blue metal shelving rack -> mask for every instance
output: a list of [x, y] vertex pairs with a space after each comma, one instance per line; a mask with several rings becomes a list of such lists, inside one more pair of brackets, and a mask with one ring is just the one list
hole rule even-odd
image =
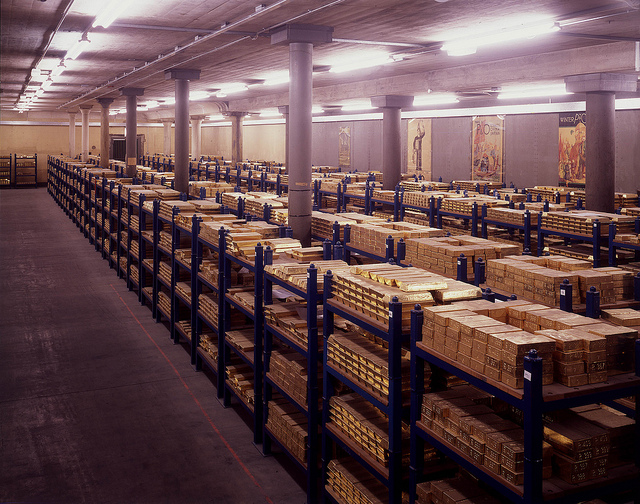
[[542, 225], [542, 213], [538, 213], [538, 224], [537, 228], [538, 234], [538, 256], [542, 255], [544, 250], [544, 240], [545, 236], [556, 236], [564, 238], [566, 240], [572, 240], [586, 242], [592, 244], [593, 254], [593, 267], [596, 268], [600, 267], [600, 245], [606, 242], [601, 235], [601, 224], [598, 219], [594, 220], [592, 227], [592, 232], [591, 236], [571, 234], [573, 233], [567, 233], [556, 230], [544, 229]]
[[[640, 451], [636, 450], [635, 466], [612, 469], [608, 477], [581, 485], [568, 485], [558, 478], [542, 480], [542, 461], [543, 415], [548, 412], [636, 395], [636, 411], [640, 409], [640, 341], [636, 341], [636, 372], [610, 377], [606, 383], [573, 388], [557, 384], [542, 387], [542, 361], [534, 351], [524, 357], [525, 389], [513, 389], [470, 369], [462, 368], [460, 364], [422, 345], [423, 312], [417, 304], [411, 315], [411, 457], [410, 476], [411, 502], [415, 502], [415, 486], [422, 473], [421, 455], [424, 451], [425, 442], [441, 451], [476, 477], [514, 503], [533, 504], [545, 501], [566, 502], [579, 502], [618, 491], [636, 490], [636, 503], [640, 498]], [[472, 385], [491, 394], [523, 412], [525, 437], [525, 476], [523, 485], [517, 486], [510, 484], [467, 458], [455, 447], [436, 435], [420, 422], [422, 397], [424, 393], [423, 371], [425, 363], [430, 363], [468, 382]], [[636, 443], [640, 442], [640, 424], [636, 423]]]
[[[265, 272], [264, 289], [264, 305], [272, 305], [272, 286], [275, 284], [304, 299], [307, 305], [307, 349], [294, 341], [278, 328], [265, 322], [264, 327], [264, 374], [263, 419], [264, 436], [263, 441], [263, 453], [269, 454], [273, 440], [294, 462], [306, 474], [307, 494], [307, 504], [315, 504], [318, 500], [318, 491], [319, 472], [318, 463], [319, 443], [318, 428], [320, 424], [320, 414], [318, 410], [319, 391], [318, 386], [318, 374], [321, 355], [318, 350], [318, 338], [317, 311], [310, 307], [316, 307], [321, 298], [317, 281], [318, 270], [312, 263], [307, 270], [307, 289], [303, 290], [275, 276]], [[266, 426], [269, 413], [268, 405], [274, 390], [276, 391], [306, 416], [308, 441], [306, 463], [293, 455]], [[307, 406], [301, 404], [291, 397], [282, 385], [273, 380], [269, 375], [271, 355], [274, 337], [306, 358], [307, 368]], [[265, 255], [265, 264], [272, 264], [272, 252], [268, 246]]]
[[[225, 386], [224, 382], [225, 374], [224, 369], [223, 356], [220, 345], [220, 334], [224, 334], [223, 307], [222, 294], [225, 290], [224, 277], [224, 262], [225, 234], [223, 226], [218, 231], [218, 238], [217, 243], [212, 243], [200, 234], [201, 222], [199, 219], [191, 237], [195, 237], [195, 248], [191, 248], [193, 253], [195, 249], [195, 256], [192, 254], [192, 318], [195, 314], [195, 325], [192, 323], [192, 344], [195, 348], [196, 362], [196, 370], [201, 370], [203, 363], [216, 375], [217, 398], [223, 398]], [[199, 272], [203, 259], [205, 247], [218, 255], [218, 284], [213, 284]], [[201, 311], [199, 298], [205, 288], [217, 295], [218, 318], [217, 323], [209, 318]], [[200, 336], [203, 332], [203, 326], [207, 327], [218, 336], [218, 353], [215, 361], [200, 345]]]
[[[617, 227], [616, 223], [609, 223], [608, 248], [608, 262], [609, 266], [617, 266], [617, 250], [620, 249], [630, 250], [634, 251], [636, 260], [640, 259], [640, 245], [616, 241]], [[635, 222], [635, 232], [640, 234], [640, 217], [636, 217]]]
[[[389, 489], [389, 503], [401, 502], [402, 468], [401, 424], [402, 420], [401, 352], [403, 340], [407, 340], [402, 333], [402, 305], [395, 297], [391, 302], [389, 308], [389, 325], [385, 325], [367, 318], [332, 299], [332, 274], [328, 271], [324, 277], [323, 306], [324, 339], [323, 358], [323, 399], [322, 422], [322, 469], [323, 489], [326, 485], [328, 464], [332, 456], [332, 445], [337, 445], [351, 457], [357, 461]], [[380, 338], [388, 343], [389, 389], [388, 399], [386, 403], [374, 394], [359, 386], [358, 381], [337, 369], [327, 362], [328, 337], [334, 332], [334, 315], [338, 315]], [[331, 379], [339, 380], [387, 415], [389, 420], [389, 459], [387, 468], [381, 466], [331, 424], [329, 413], [329, 402], [334, 393]], [[324, 495], [327, 500], [334, 500], [325, 488]]]
[[486, 205], [482, 205], [481, 226], [481, 236], [484, 240], [488, 238], [487, 230], [487, 226], [491, 225], [507, 229], [511, 232], [515, 230], [520, 230], [523, 234], [523, 248], [531, 250], [531, 232], [538, 230], [538, 217], [534, 218], [534, 222], [532, 222], [532, 216], [530, 211], [525, 210], [524, 215], [524, 222], [522, 225], [513, 223], [508, 223], [487, 218], [487, 209]]
[[[263, 415], [262, 410], [263, 350], [263, 325], [264, 321], [263, 308], [263, 301], [264, 261], [263, 246], [259, 243], [255, 248], [255, 259], [253, 263], [229, 253], [226, 249], [226, 239], [219, 244], [224, 246], [220, 252], [224, 260], [224, 267], [223, 272], [225, 287], [223, 293], [222, 318], [224, 322], [224, 331], [220, 332], [218, 336], [219, 354], [222, 354], [221, 368], [219, 368], [219, 374], [226, 375], [225, 367], [230, 361], [230, 352], [234, 352], [243, 362], [252, 368], [254, 380], [254, 404], [250, 405], [224, 380], [223, 406], [230, 407], [231, 395], [235, 395], [241, 405], [251, 414], [253, 421], [254, 443], [258, 444], [262, 443], [263, 436], [262, 421]], [[253, 356], [248, 356], [227, 342], [225, 332], [230, 329], [230, 313], [231, 305], [242, 313], [253, 323], [254, 343]], [[254, 305], [251, 311], [238, 302], [227, 292], [231, 286], [231, 278], [230, 271], [232, 263], [236, 263], [254, 274]]]

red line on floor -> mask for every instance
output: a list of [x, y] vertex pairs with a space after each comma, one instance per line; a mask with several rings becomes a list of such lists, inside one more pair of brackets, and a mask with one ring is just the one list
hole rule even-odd
[[126, 302], [115, 289], [111, 283], [111, 287], [123, 303], [131, 315], [136, 321], [146, 335], [159, 351], [170, 366], [203, 414], [208, 422], [232, 455], [237, 461], [256, 487], [258, 487], [268, 503], [273, 504], [273, 502], [265, 492], [259, 483], [228, 442], [214, 423], [199, 401], [168, 357], [151, 336], [136, 316], [131, 310]]

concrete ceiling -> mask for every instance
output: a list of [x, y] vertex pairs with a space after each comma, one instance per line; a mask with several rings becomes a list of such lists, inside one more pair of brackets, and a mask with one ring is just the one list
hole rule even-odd
[[[262, 81], [288, 71], [288, 47], [270, 44], [269, 33], [287, 22], [333, 26], [334, 42], [314, 47], [314, 105], [330, 108], [379, 94], [425, 94], [429, 92], [456, 92], [464, 105], [480, 99], [485, 103], [495, 100], [496, 91], [511, 84], [532, 82], [561, 83], [566, 75], [601, 72], [621, 72], [639, 75], [637, 64], [640, 36], [640, 0], [347, 0], [262, 0], [268, 3], [250, 0], [134, 0], [108, 29], [91, 26], [100, 9], [107, 3], [90, 0], [1, 0], [0, 43], [0, 105], [4, 110], [13, 108], [22, 94], [38, 88], [45, 77], [30, 78], [33, 68], [52, 70], [84, 32], [92, 43], [75, 61], [65, 60], [65, 70], [30, 108], [36, 111], [61, 111], [96, 102], [99, 97], [115, 97], [114, 108], [125, 107], [119, 89], [123, 87], [139, 87], [145, 90], [139, 101], [170, 99], [174, 93], [174, 82], [165, 80], [164, 71], [170, 68], [201, 69], [201, 80], [191, 81], [191, 91], [214, 93], [232, 83], [249, 84], [249, 90], [222, 98], [211, 97], [191, 103], [192, 111], [207, 113], [225, 109], [255, 111], [287, 104], [287, 83], [266, 87]], [[496, 34], [504, 27], [533, 24], [545, 20], [556, 21], [561, 31], [534, 38], [481, 47], [473, 55], [453, 57], [440, 49], [445, 40], [480, 34]], [[371, 68], [342, 73], [326, 71], [340, 59], [365, 60], [379, 54], [395, 55], [403, 60]], [[150, 117], [172, 117], [173, 107], [163, 105], [149, 112]]]

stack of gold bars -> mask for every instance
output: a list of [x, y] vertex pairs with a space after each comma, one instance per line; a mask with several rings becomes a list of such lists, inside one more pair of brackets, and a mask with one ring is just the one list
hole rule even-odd
[[416, 490], [416, 504], [499, 504], [499, 500], [490, 495], [477, 485], [476, 481], [470, 477], [460, 475], [456, 477], [444, 480], [438, 480], [419, 483]]
[[299, 404], [306, 407], [308, 403], [307, 390], [308, 385], [307, 368], [307, 359], [301, 354], [293, 350], [283, 347], [272, 351], [270, 358], [268, 377], [284, 390]]
[[284, 399], [275, 399], [268, 402], [268, 415], [266, 427], [287, 449], [291, 453], [303, 464], [307, 464], [308, 424], [306, 416], [293, 405]]
[[[370, 456], [374, 460], [386, 467], [389, 462], [389, 439], [388, 418], [379, 410], [368, 401], [355, 393], [338, 396], [332, 396], [330, 399], [329, 412], [331, 423]], [[402, 436], [403, 454], [409, 455], [409, 426], [403, 423]]]
[[593, 232], [593, 227], [596, 220], [600, 222], [601, 227], [600, 231], [601, 235], [608, 235], [608, 225], [613, 222], [617, 224], [617, 231], [620, 233], [632, 233], [635, 228], [635, 220], [632, 216], [579, 210], [564, 212], [544, 212], [542, 216], [542, 228], [546, 230], [557, 231], [577, 235], [588, 236], [592, 236]]
[[474, 263], [481, 257], [485, 262], [492, 259], [499, 258], [519, 253], [519, 246], [462, 235], [458, 236], [431, 238], [415, 238], [406, 240], [406, 256], [404, 262], [439, 273], [455, 277], [457, 273], [457, 260], [462, 253], [467, 259], [467, 280], [472, 280], [474, 276]]
[[611, 445], [608, 431], [590, 422], [571, 411], [566, 411], [559, 415], [552, 421], [547, 423], [544, 428], [544, 439], [554, 447], [554, 461], [557, 468], [556, 472], [558, 476], [569, 483], [576, 484], [606, 476], [608, 471], [608, 461]]
[[343, 502], [350, 504], [383, 504], [388, 503], [389, 491], [381, 482], [354, 460], [349, 458], [345, 458], [338, 460], [334, 459], [329, 462], [327, 470], [327, 489]]
[[[519, 425], [498, 415], [490, 406], [492, 400], [490, 396], [468, 385], [462, 385], [443, 392], [425, 394], [422, 399], [421, 421], [422, 427], [430, 430], [433, 434], [458, 450], [468, 459], [478, 466], [483, 466], [489, 471], [514, 485], [522, 485], [524, 476], [524, 431]], [[552, 451], [550, 445], [543, 445], [543, 478], [552, 477]]]
[[232, 356], [231, 363], [226, 365], [226, 382], [236, 393], [241, 400], [253, 411], [255, 400], [253, 373], [253, 369], [242, 361], [239, 357]]
[[490, 192], [502, 189], [502, 182], [496, 182], [477, 180], [467, 180], [463, 181], [459, 180], [452, 180], [453, 188], [457, 190], [459, 186], [461, 191], [466, 190], [470, 192], [476, 192], [476, 186], [477, 184], [482, 192], [486, 184]]

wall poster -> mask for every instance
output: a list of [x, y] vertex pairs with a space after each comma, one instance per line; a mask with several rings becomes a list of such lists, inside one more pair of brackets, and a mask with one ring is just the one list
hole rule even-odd
[[586, 112], [566, 112], [559, 114], [559, 163], [558, 167], [559, 183], [560, 186], [581, 186], [585, 184], [586, 178]]
[[408, 145], [407, 168], [407, 173], [419, 175], [423, 175], [424, 179], [430, 181], [432, 173], [431, 164], [431, 119], [419, 118], [415, 118], [408, 121]]
[[343, 171], [350, 170], [351, 165], [350, 161], [351, 147], [351, 135], [349, 126], [339, 126], [339, 166]]
[[472, 180], [498, 182], [503, 182], [504, 144], [504, 118], [501, 116], [475, 116], [472, 121]]

